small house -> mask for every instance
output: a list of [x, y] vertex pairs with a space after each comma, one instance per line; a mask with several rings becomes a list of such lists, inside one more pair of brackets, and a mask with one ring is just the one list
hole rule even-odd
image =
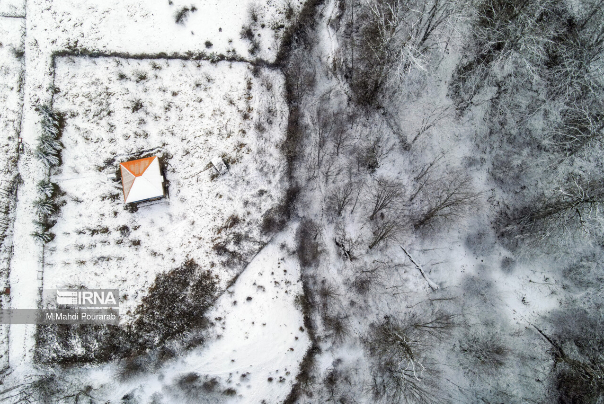
[[160, 171], [159, 159], [155, 156], [146, 158], [120, 163], [120, 167], [123, 189], [124, 199], [125, 203], [139, 202], [148, 200], [157, 199], [164, 197], [164, 179]]

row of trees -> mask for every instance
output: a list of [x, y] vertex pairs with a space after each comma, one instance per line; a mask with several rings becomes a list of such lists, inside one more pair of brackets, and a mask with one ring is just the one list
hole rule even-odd
[[[62, 117], [57, 113], [48, 105], [43, 105], [38, 107], [41, 119], [40, 123], [41, 127], [41, 131], [38, 137], [38, 144], [34, 152], [35, 157], [48, 169], [59, 166], [61, 161], [61, 151], [63, 147], [60, 141], [60, 137], [62, 126]], [[57, 185], [46, 179], [38, 182], [37, 186], [38, 198], [33, 202], [37, 217], [34, 222], [37, 228], [32, 234], [35, 239], [43, 243], [47, 243], [53, 239], [55, 235], [50, 232], [50, 228], [55, 224], [54, 216], [57, 212], [59, 207], [56, 201], [60, 191]]]

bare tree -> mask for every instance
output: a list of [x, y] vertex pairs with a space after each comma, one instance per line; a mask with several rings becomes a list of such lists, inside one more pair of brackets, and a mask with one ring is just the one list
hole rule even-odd
[[353, 201], [355, 188], [352, 182], [349, 182], [340, 186], [336, 186], [328, 197], [328, 204], [339, 217], [346, 207]]
[[382, 323], [373, 325], [369, 335], [363, 340], [368, 353], [372, 361], [371, 369], [373, 380], [373, 390], [376, 398], [383, 399], [387, 402], [408, 403], [437, 403], [440, 397], [437, 384], [438, 371], [429, 357], [429, 351], [434, 342], [445, 335], [454, 326], [453, 315], [440, 311], [435, 311], [426, 317], [422, 317], [412, 313], [400, 320], [387, 317]]
[[379, 102], [378, 96], [390, 79], [398, 80], [413, 68], [425, 71], [427, 64], [423, 58], [438, 42], [437, 37], [443, 26], [456, 12], [459, 2], [439, 0], [367, 0], [363, 2], [347, 2], [347, 10], [351, 23], [346, 24], [342, 36], [343, 47], [348, 48], [350, 52], [344, 52], [345, 77], [349, 79], [357, 102], [364, 104]]
[[600, 101], [592, 102], [582, 99], [568, 106], [563, 107], [563, 111], [560, 114], [560, 123], [554, 127], [549, 134], [549, 139], [555, 147], [564, 151], [568, 154], [573, 154], [582, 149], [589, 144], [601, 140], [604, 136], [604, 116], [601, 112], [604, 107]]
[[460, 216], [466, 212], [467, 208], [475, 204], [481, 195], [473, 191], [470, 178], [466, 175], [460, 172], [455, 172], [448, 178], [444, 178], [434, 183], [429, 187], [422, 188], [420, 199], [420, 206], [421, 212], [414, 222], [414, 227], [418, 229], [428, 225], [437, 219], [452, 219]]
[[374, 223], [374, 227], [373, 237], [369, 245], [369, 249], [373, 249], [375, 247], [379, 244], [392, 238], [396, 235], [401, 225], [397, 220], [389, 219], [391, 220], [380, 220]]
[[579, 231], [589, 234], [595, 231], [601, 230], [603, 218], [601, 213], [604, 206], [604, 182], [600, 179], [590, 180], [579, 177], [571, 176], [564, 182], [567, 182], [549, 195], [543, 197], [518, 211], [504, 222], [510, 223], [503, 228], [504, 233], [515, 234], [522, 236], [532, 236], [542, 240], [554, 233], [559, 232], [571, 235]]
[[404, 73], [412, 64], [423, 70], [422, 56], [431, 45], [429, 41], [436, 29], [444, 23], [453, 13], [453, 3], [440, 0], [426, 1], [397, 0], [393, 1], [371, 1], [369, 7], [378, 28], [380, 45], [385, 48], [382, 52], [396, 63], [395, 68], [398, 74]]
[[432, 172], [434, 168], [444, 156], [444, 154], [440, 154], [421, 169], [418, 175], [414, 177], [414, 182], [417, 184], [413, 192], [408, 201], [408, 203], [412, 203], [417, 196], [423, 191], [425, 187], [429, 186], [429, 184], [433, 182], [432, 177]]
[[411, 146], [423, 135], [425, 134], [441, 121], [449, 116], [450, 107], [435, 107], [428, 110], [428, 111], [424, 116], [421, 123], [420, 128], [418, 129], [410, 143]]
[[400, 201], [404, 193], [401, 184], [395, 182], [382, 179], [379, 179], [372, 193], [372, 210], [369, 219], [374, 220], [377, 214], [388, 208], [392, 207], [396, 202]]
[[340, 225], [336, 227], [335, 232], [336, 234], [334, 240], [335, 245], [338, 247], [345, 258], [351, 261], [355, 259], [357, 255], [357, 250], [361, 242], [361, 237], [349, 234], [346, 229], [344, 225]]
[[354, 133], [352, 128], [347, 128], [346, 122], [354, 122], [354, 117], [349, 114], [342, 113], [332, 117], [335, 124], [332, 133], [331, 140], [334, 146], [335, 156], [339, 156], [341, 152], [345, 150], [349, 145], [349, 144], [354, 137]]

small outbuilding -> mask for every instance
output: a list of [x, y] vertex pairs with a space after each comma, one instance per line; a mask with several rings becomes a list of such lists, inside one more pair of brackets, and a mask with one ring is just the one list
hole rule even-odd
[[211, 161], [212, 164], [216, 171], [218, 175], [222, 175], [226, 173], [228, 170], [228, 168], [223, 160], [220, 156], [215, 156]]
[[124, 199], [125, 203], [139, 202], [148, 200], [157, 199], [164, 197], [164, 179], [161, 174], [158, 156], [156, 156], [120, 163], [120, 167], [123, 189]]

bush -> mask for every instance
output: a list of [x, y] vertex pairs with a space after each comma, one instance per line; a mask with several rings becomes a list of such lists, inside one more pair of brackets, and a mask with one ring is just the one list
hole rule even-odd
[[36, 210], [38, 217], [42, 218], [54, 214], [57, 210], [57, 206], [51, 200], [47, 199], [42, 199], [40, 198], [35, 200], [33, 204]]
[[51, 198], [55, 195], [57, 188], [56, 184], [55, 184], [49, 181], [51, 180], [46, 179], [38, 182], [37, 187], [38, 193], [46, 197], [47, 198]]
[[143, 108], [143, 104], [141, 100], [139, 99], [138, 99], [134, 101], [132, 105], [131, 110], [133, 113], [137, 112]]
[[55, 236], [54, 234], [46, 231], [37, 231], [30, 234], [36, 240], [44, 244], [49, 242], [53, 240]]
[[139, 70], [138, 70], [134, 72], [134, 75], [136, 79], [135, 81], [138, 83], [139, 83], [148, 79], [148, 76], [146, 72]]
[[235, 389], [231, 388], [228, 388], [223, 391], [223, 393], [224, 395], [229, 396], [235, 396], [237, 393]]
[[339, 316], [324, 316], [323, 322], [325, 329], [330, 335], [335, 344], [341, 344], [347, 338], [350, 333], [350, 328], [348, 323], [345, 317]]
[[495, 373], [505, 364], [510, 351], [501, 338], [497, 333], [489, 332], [479, 333], [469, 334], [468, 332], [460, 342], [460, 350], [470, 357], [472, 368], [478, 367], [481, 372]]
[[120, 379], [125, 380], [130, 379], [148, 370], [149, 365], [149, 361], [147, 357], [141, 356], [134, 356], [132, 357], [128, 357], [121, 361], [120, 366], [118, 370]]
[[178, 24], [184, 25], [189, 16], [190, 12], [194, 12], [198, 9], [194, 6], [189, 7], [185, 6], [176, 11], [175, 15], [174, 13], [175, 22]]

